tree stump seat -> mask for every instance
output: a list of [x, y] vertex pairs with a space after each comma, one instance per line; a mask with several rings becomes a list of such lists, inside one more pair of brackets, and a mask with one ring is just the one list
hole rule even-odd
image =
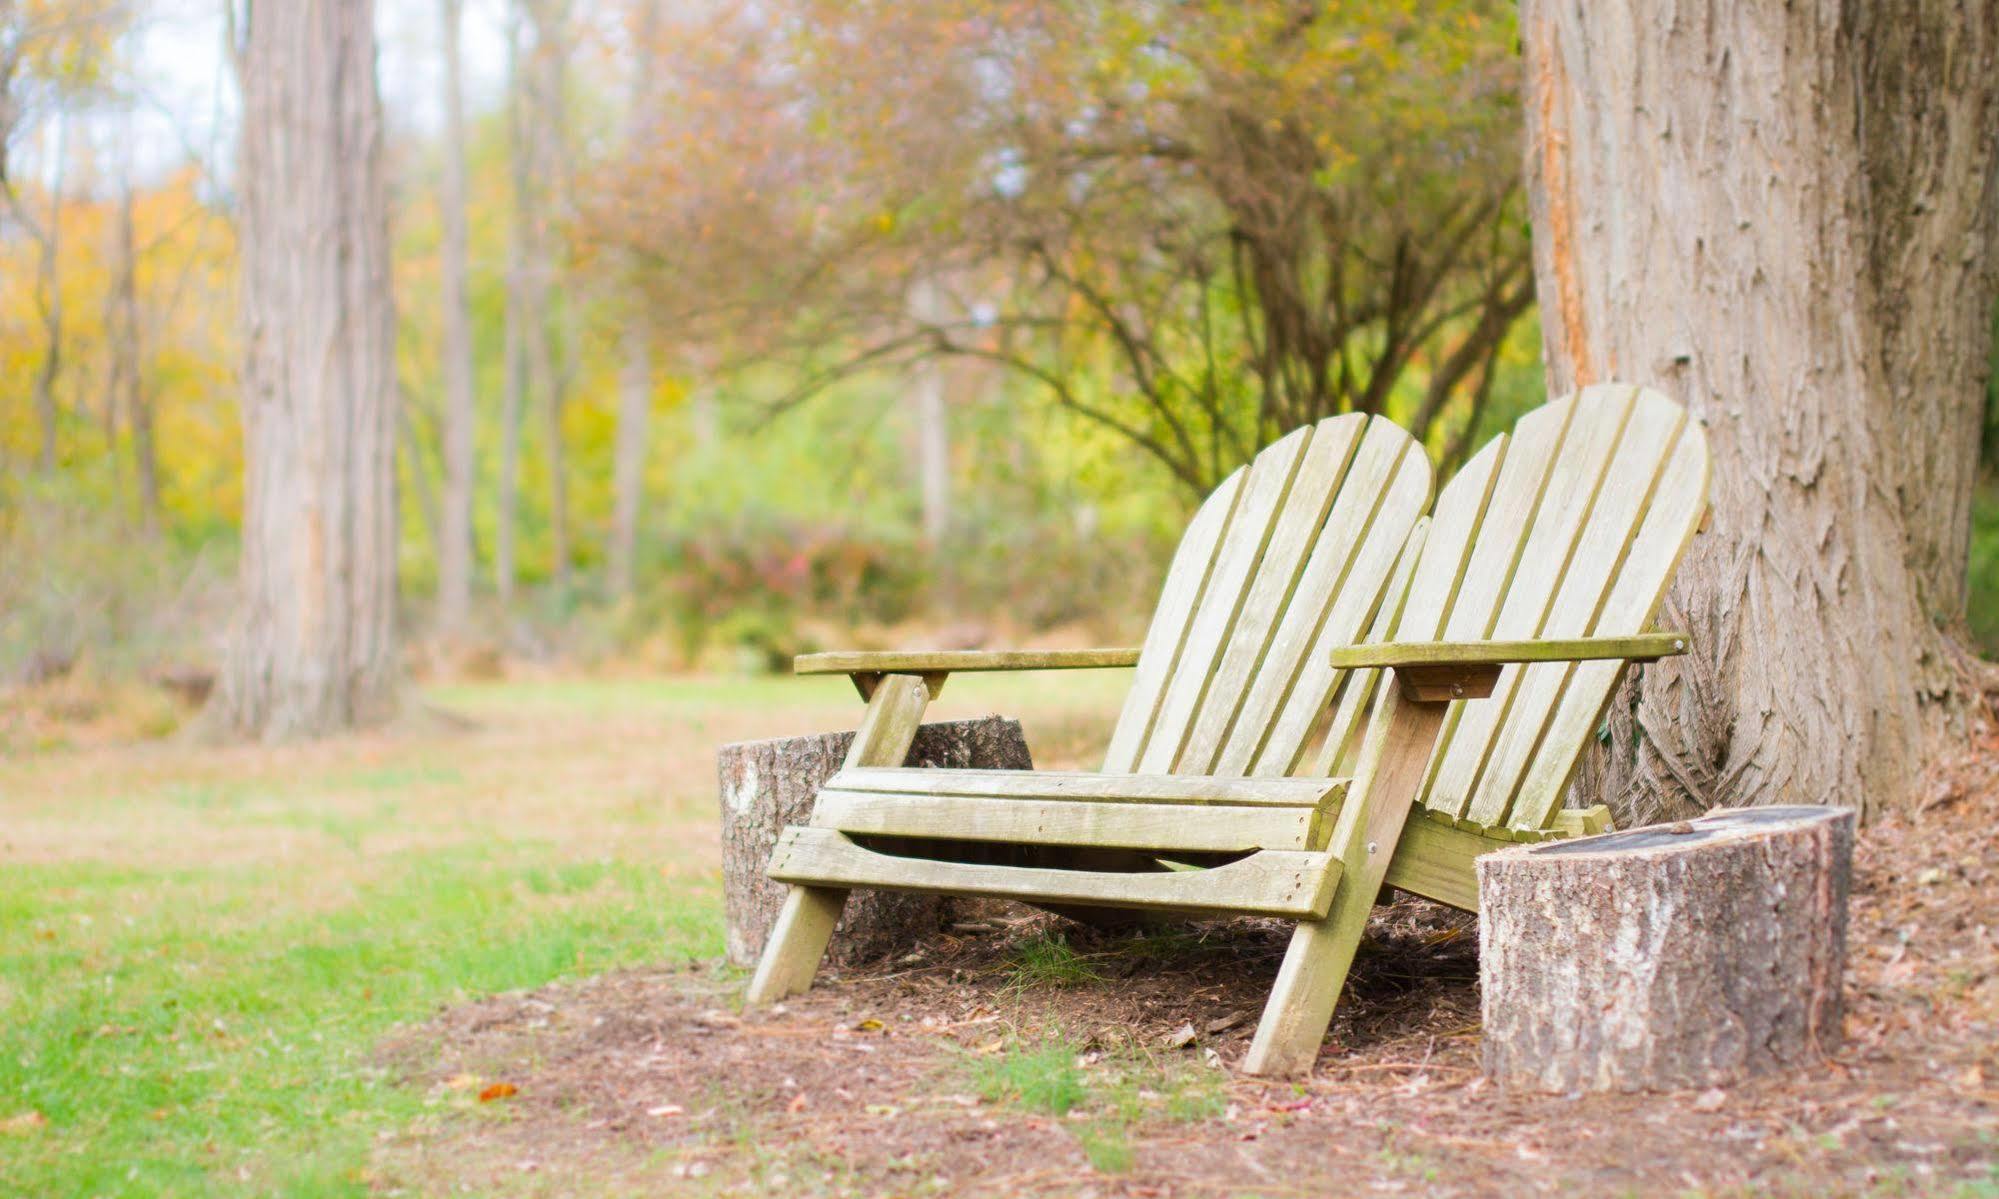
[[[856, 734], [847, 731], [727, 744], [717, 752], [723, 855], [726, 958], [733, 966], [755, 967], [788, 889], [765, 875], [774, 845], [786, 826], [808, 824], [821, 784], [840, 769]], [[830, 959], [847, 965], [908, 950], [926, 934], [936, 931], [947, 917], [950, 899], [938, 895], [862, 890], [851, 895], [829, 948]], [[960, 769], [1032, 769], [1031, 757], [1020, 724], [1015, 720], [992, 716], [981, 719], [924, 724], [919, 728], [904, 765]]]
[[1855, 813], [1848, 809], [1785, 806], [1721, 810], [1697, 820], [1503, 850], [1478, 859], [1485, 1070], [1503, 1086], [1554, 1092], [1651, 1090], [1711, 1086], [1801, 1064], [1834, 1047], [1840, 1038], [1846, 915]]

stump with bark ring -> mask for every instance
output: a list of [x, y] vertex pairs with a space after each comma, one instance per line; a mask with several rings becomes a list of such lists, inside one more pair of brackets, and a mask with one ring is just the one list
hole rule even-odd
[[[754, 968], [788, 889], [764, 875], [777, 837], [785, 826], [808, 824], [820, 785], [840, 768], [855, 734], [850, 731], [724, 745], [718, 752], [726, 953], [730, 964]], [[849, 964], [902, 952], [948, 920], [951, 901], [943, 896], [862, 890], [851, 895], [826, 956], [830, 963]], [[1019, 722], [991, 715], [981, 719], [921, 725], [904, 764], [913, 767], [1032, 769], [1031, 757]]]
[[1850, 809], [1788, 806], [1716, 811], [1701, 819], [1571, 841], [1543, 842], [1479, 858], [1481, 965], [1485, 1071], [1504, 1086], [1555, 1092], [1645, 1090], [1711, 1086], [1812, 1061], [1838, 1044], [1854, 814]]

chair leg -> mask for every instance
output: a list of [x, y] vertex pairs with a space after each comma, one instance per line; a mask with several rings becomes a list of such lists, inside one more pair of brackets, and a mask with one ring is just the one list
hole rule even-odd
[[[746, 1004], [757, 1007], [809, 989], [845, 904], [848, 891], [844, 888], [792, 885], [744, 997]], [[847, 767], [902, 765], [908, 753], [933, 690], [942, 684], [942, 676], [924, 677], [890, 673], [872, 682], [867, 709], [843, 764]]]
[[1352, 961], [1364, 933], [1374, 890], [1342, 885], [1325, 920], [1301, 921], [1296, 927], [1242, 1070], [1251, 1075], [1294, 1075], [1308, 1073], [1316, 1059]]
[[809, 990], [847, 898], [847, 890], [840, 888], [792, 885], [788, 893], [745, 996], [747, 1006], [761, 1006]]
[[1296, 1074], [1309, 1072], [1323, 1039], [1447, 711], [1448, 703], [1410, 697], [1398, 680], [1378, 696], [1369, 738], [1364, 746], [1356, 778], [1332, 832], [1327, 850], [1342, 862], [1342, 874], [1325, 919], [1299, 922], [1243, 1068], [1248, 1074]]

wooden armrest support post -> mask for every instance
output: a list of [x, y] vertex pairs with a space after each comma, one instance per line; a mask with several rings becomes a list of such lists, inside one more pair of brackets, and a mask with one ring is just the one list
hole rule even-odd
[[1618, 659], [1629, 661], [1649, 661], [1686, 652], [1688, 639], [1683, 633], [1664, 632], [1622, 637], [1593, 637], [1557, 640], [1394, 642], [1336, 648], [1330, 660], [1337, 669], [1382, 668], [1392, 670], [1405, 696], [1420, 703], [1490, 696], [1504, 665]]
[[909, 674], [922, 676], [934, 698], [951, 672], [1081, 669], [1135, 666], [1140, 652], [1137, 648], [1096, 648], [1070, 650], [982, 651], [843, 651], [800, 655], [793, 660], [796, 674], [848, 674], [863, 697], [868, 699], [881, 678], [889, 674]]

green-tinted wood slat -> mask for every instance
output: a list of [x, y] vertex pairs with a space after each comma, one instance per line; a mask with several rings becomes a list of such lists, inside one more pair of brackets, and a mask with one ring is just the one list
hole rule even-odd
[[1175, 771], [1202, 702], [1213, 682], [1221, 655], [1243, 603], [1312, 432], [1310, 427], [1292, 432], [1253, 459], [1235, 515], [1219, 549], [1211, 578], [1188, 629], [1179, 660], [1171, 675], [1137, 767], [1141, 772], [1160, 773]]
[[[1621, 394], [1586, 394], [1571, 403], [1574, 412], [1535, 503], [1532, 519], [1490, 630], [1481, 636], [1460, 636], [1454, 609], [1449, 639], [1523, 640], [1539, 635], [1560, 580], [1581, 535], [1584, 521], [1606, 479], [1609, 465], [1631, 408], [1633, 389], [1623, 388]], [[1439, 799], [1464, 813], [1488, 760], [1494, 734], [1507, 718], [1519, 667], [1505, 669], [1491, 696], [1462, 705], [1431, 780], [1432, 807]], [[1489, 515], [1509, 499], [1503, 488], [1488, 507]], [[1528, 435], [1517, 432], [1512, 456], [1517, 456]], [[1481, 547], [1499, 531], [1479, 530]]]
[[1316, 807], [1106, 802], [1099, 800], [1035, 800], [822, 790], [816, 798], [811, 825], [843, 832], [989, 842], [1177, 851], [1230, 852], [1263, 849], [1312, 850], [1322, 811]]
[[[1690, 420], [1665, 468], [1593, 631], [1613, 635], [1648, 626], [1653, 621], [1680, 559], [1698, 530], [1706, 508], [1710, 461], [1704, 433]], [[1578, 757], [1595, 733], [1623, 666], [1615, 661], [1578, 664], [1524, 773], [1509, 821], [1519, 827], [1539, 827], [1553, 817]]]
[[[1585, 515], [1576, 545], [1557, 583], [1536, 639], [1557, 640], [1591, 634], [1658, 482], [1687, 421], [1685, 411], [1656, 393], [1637, 393], [1607, 473], [1606, 480]], [[1472, 817], [1490, 825], [1505, 824], [1526, 765], [1540, 741], [1575, 666], [1554, 663], [1519, 669], [1508, 719], [1497, 730], [1488, 761], [1466, 809]], [[1580, 402], [1589, 403], [1593, 397], [1586, 391]]]
[[1246, 467], [1231, 474], [1202, 504], [1181, 540], [1167, 572], [1129, 692], [1106, 753], [1104, 770], [1128, 772], [1135, 769], [1157, 714], [1160, 702], [1177, 666], [1189, 623], [1200, 604], [1247, 471]]
[[[1287, 774], [1296, 768], [1308, 737], [1326, 709], [1342, 675], [1330, 666], [1330, 648], [1357, 641], [1385, 600], [1397, 559], [1428, 498], [1431, 477], [1426, 456], [1399, 428], [1378, 419], [1361, 449], [1367, 463], [1383, 462], [1380, 475], [1358, 462], [1342, 489], [1341, 499], [1320, 545], [1326, 548], [1324, 572], [1334, 575], [1315, 603], [1295, 602], [1286, 616], [1285, 644], [1306, 646], [1294, 666], [1286, 652], [1256, 689], [1260, 700], [1277, 699], [1280, 705], [1263, 732], [1247, 722], [1229, 751], [1228, 764], [1235, 768], [1251, 753], [1249, 771], [1259, 775]], [[1291, 676], [1284, 681], [1279, 666]]]
[[825, 785], [825, 789], [858, 792], [968, 796], [1031, 800], [1083, 800], [1201, 804], [1207, 803], [1313, 807], [1342, 792], [1345, 780], [1318, 778], [1257, 779], [1120, 773], [876, 767], [838, 771]]
[[1178, 772], [1240, 774], [1242, 769], [1217, 768], [1216, 758], [1246, 701], [1254, 701], [1258, 672], [1269, 652], [1284, 652], [1272, 643], [1295, 597], [1300, 604], [1309, 604], [1315, 592], [1310, 579], [1301, 584], [1300, 577], [1341, 492], [1340, 485], [1370, 423], [1365, 415], [1351, 414], [1318, 423], [1304, 452], [1285, 500], [1276, 517], [1270, 541], [1249, 583], [1246, 596], [1186, 743], [1173, 767]]
[[1322, 852], [1267, 850], [1209, 870], [1121, 873], [978, 864], [903, 857], [866, 850], [835, 830], [792, 826], [780, 834], [768, 872], [781, 882], [990, 896], [1087, 905], [1249, 913], [1303, 919], [1321, 919], [1328, 909], [1341, 872], [1338, 862]]

